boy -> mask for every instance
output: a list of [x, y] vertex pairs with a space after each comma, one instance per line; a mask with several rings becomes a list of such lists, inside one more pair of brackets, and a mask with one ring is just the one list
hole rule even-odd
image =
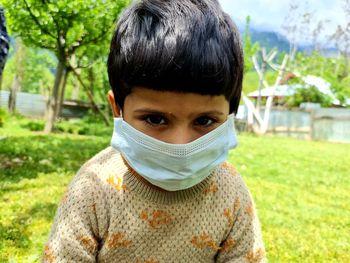
[[231, 165], [225, 162], [229, 150], [236, 145], [232, 113], [237, 111], [241, 92], [243, 59], [237, 30], [215, 0], [143, 0], [136, 3], [122, 14], [112, 40], [108, 63], [108, 72], [112, 91], [109, 96], [115, 118], [115, 127], [110, 147], [98, 154], [81, 168], [64, 197], [56, 216], [51, 235], [45, 249], [44, 262], [265, 262], [264, 249], [262, 244], [259, 224], [251, 197], [243, 181]]

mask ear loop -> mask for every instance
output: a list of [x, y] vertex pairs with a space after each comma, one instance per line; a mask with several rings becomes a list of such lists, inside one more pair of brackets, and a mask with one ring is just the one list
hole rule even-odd
[[117, 104], [119, 108], [120, 112], [120, 118], [125, 119], [123, 117], [123, 113], [122, 108], [119, 104]]

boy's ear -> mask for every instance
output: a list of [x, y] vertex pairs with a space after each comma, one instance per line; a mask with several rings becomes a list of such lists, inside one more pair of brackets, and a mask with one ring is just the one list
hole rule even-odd
[[114, 118], [115, 117], [119, 117], [121, 116], [120, 112], [121, 114], [120, 108], [115, 102], [114, 94], [112, 90], [109, 90], [108, 95], [108, 100], [111, 106]]

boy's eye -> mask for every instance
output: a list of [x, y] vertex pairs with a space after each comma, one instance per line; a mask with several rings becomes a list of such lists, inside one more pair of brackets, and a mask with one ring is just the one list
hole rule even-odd
[[165, 118], [161, 116], [157, 115], [148, 115], [150, 116], [145, 116], [144, 119], [148, 124], [156, 126], [157, 125], [162, 125], [166, 123]]
[[201, 117], [200, 117], [195, 120], [195, 125], [203, 126], [207, 127], [215, 123], [216, 122], [213, 118], [207, 117], [203, 117], [205, 116]]

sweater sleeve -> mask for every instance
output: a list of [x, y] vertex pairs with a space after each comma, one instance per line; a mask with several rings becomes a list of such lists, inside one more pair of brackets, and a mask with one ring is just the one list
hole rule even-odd
[[219, 251], [216, 262], [221, 263], [223, 262], [228, 263], [261, 263], [266, 262], [265, 251], [263, 244], [260, 225], [251, 195], [245, 187], [242, 196], [237, 197], [231, 209], [231, 211], [227, 210], [227, 213], [232, 212], [233, 223], [230, 231], [227, 237], [221, 245], [221, 249]]
[[101, 230], [99, 227], [99, 222], [96, 211], [100, 205], [96, 203], [97, 196], [101, 190], [98, 187], [93, 174], [81, 172], [77, 174], [63, 197], [56, 214], [49, 239], [46, 245], [42, 261], [50, 263], [57, 262], [95, 262]]

